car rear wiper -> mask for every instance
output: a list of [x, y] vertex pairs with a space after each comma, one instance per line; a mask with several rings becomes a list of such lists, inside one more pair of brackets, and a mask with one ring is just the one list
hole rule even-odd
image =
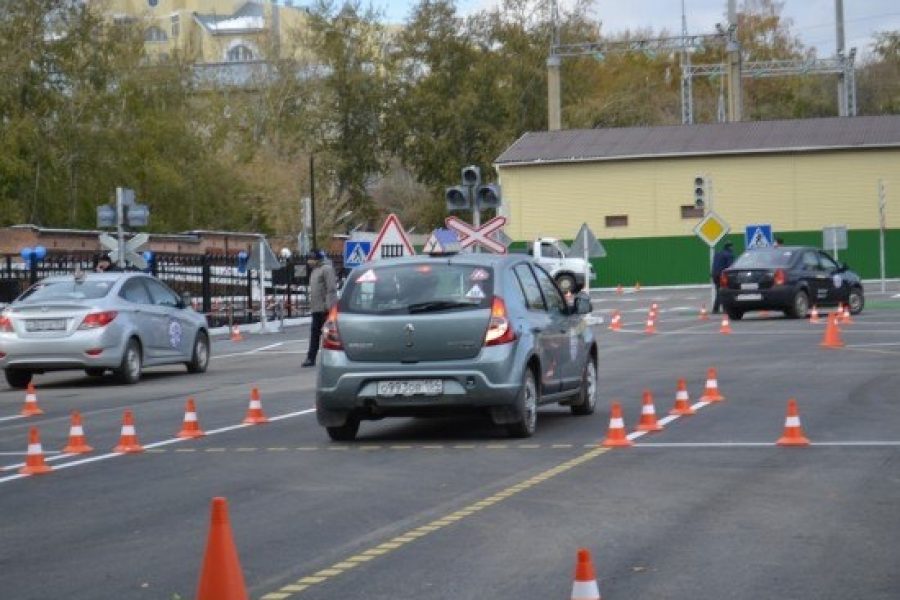
[[477, 304], [469, 302], [438, 300], [411, 304], [407, 307], [410, 314], [415, 313], [437, 311], [455, 308], [463, 308], [476, 307]]

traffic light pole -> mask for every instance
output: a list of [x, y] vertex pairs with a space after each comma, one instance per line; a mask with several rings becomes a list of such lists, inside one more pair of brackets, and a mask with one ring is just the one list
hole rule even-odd
[[[708, 185], [708, 190], [706, 206], [706, 215], [713, 213], [713, 199], [714, 197], [712, 180], [708, 176], [704, 178]], [[712, 280], [711, 291], [711, 299], [710, 310], [716, 309], [716, 301], [718, 281]], [[709, 246], [709, 271], [712, 275], [715, 255], [715, 246]]]

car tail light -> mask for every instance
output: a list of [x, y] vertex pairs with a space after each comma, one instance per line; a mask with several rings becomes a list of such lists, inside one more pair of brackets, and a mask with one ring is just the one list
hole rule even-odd
[[338, 314], [337, 305], [335, 305], [330, 310], [322, 329], [323, 348], [331, 350], [343, 350], [343, 345], [340, 336], [337, 323]]
[[491, 310], [491, 316], [483, 345], [487, 346], [492, 346], [510, 343], [517, 339], [510, 320], [505, 303], [501, 297], [495, 296], [492, 303]]
[[117, 315], [117, 311], [105, 311], [101, 312], [90, 313], [85, 316], [79, 328], [81, 330], [100, 328], [104, 327], [114, 320]]
[[774, 285], [784, 285], [786, 278], [785, 271], [781, 269], [777, 269], [774, 274]]
[[7, 316], [0, 316], [0, 332], [13, 332], [14, 330], [12, 324], [12, 320]]
[[722, 272], [719, 277], [719, 286], [722, 287], [727, 287], [728, 285], [728, 277], [727, 273], [723, 272]]

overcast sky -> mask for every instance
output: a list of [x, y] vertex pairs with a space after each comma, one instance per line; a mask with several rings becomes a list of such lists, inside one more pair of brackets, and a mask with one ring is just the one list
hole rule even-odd
[[[655, 32], [665, 28], [674, 34], [681, 31], [681, 0], [594, 0], [594, 16], [603, 22], [603, 30], [608, 33], [624, 30], [652, 27]], [[873, 31], [900, 30], [900, 0], [844, 0], [845, 26], [847, 48], [856, 46], [861, 54], [869, 54]], [[819, 57], [832, 56], [835, 46], [835, 0], [784, 0], [783, 15], [793, 20], [792, 30], [808, 46], [816, 46]], [[727, 0], [685, 0], [689, 33], [712, 32], [715, 24], [726, 20]], [[388, 21], [404, 22], [415, 2], [411, 0], [393, 1], [373, 0], [373, 5], [384, 7]], [[461, 12], [471, 12], [496, 4], [495, 0], [456, 0]], [[565, 5], [566, 0], [559, 0]]]

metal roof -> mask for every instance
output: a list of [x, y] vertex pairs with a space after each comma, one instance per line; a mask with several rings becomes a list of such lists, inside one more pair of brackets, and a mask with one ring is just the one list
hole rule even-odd
[[527, 132], [502, 153], [494, 163], [500, 166], [620, 160], [647, 158], [757, 153], [809, 152], [826, 150], [900, 147], [900, 116], [845, 117], [689, 125], [659, 126]]

